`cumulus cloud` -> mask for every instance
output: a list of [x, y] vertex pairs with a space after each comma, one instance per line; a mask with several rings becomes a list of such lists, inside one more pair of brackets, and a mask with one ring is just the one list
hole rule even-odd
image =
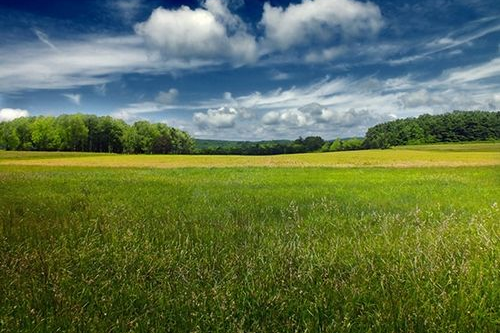
[[[223, 133], [226, 137], [251, 139], [254, 132], [259, 139], [286, 138], [310, 135], [320, 135], [326, 138], [357, 136], [363, 135], [370, 126], [399, 117], [415, 116], [425, 112], [435, 114], [457, 109], [466, 110], [476, 109], [485, 110], [498, 110], [500, 106], [500, 98], [497, 79], [500, 75], [499, 58], [469, 67], [451, 69], [434, 78], [427, 80], [418, 80], [410, 75], [392, 77], [382, 80], [372, 76], [355, 79], [351, 77], [326, 78], [300, 87], [294, 86], [287, 89], [277, 89], [265, 92], [258, 91], [245, 95], [238, 96], [228, 93], [221, 99], [207, 101], [205, 107], [216, 110], [218, 105], [228, 104], [235, 108], [250, 108], [259, 121], [244, 121], [236, 116], [235, 112], [227, 112], [231, 120]], [[191, 130], [198, 135], [208, 137], [212, 136], [222, 137], [222, 132], [212, 131], [207, 127], [202, 130]], [[210, 117], [203, 115], [201, 120]]]
[[[348, 0], [322, 0], [308, 1], [282, 9], [266, 5], [262, 22], [266, 35], [260, 42], [243, 20], [228, 9], [239, 5], [241, 1], [219, 0], [205, 0], [200, 8], [192, 9], [185, 6], [175, 9], [157, 8], [146, 21], [135, 25], [135, 33], [123, 36], [85, 35], [53, 42], [46, 33], [38, 29], [33, 30], [39, 40], [35, 42], [21, 42], [0, 49], [0, 92], [12, 92], [34, 89], [66, 89], [84, 86], [100, 86], [114, 80], [119, 75], [125, 73], [149, 74], [174, 73], [227, 64], [237, 66], [255, 62], [259, 57], [280, 56], [278, 45], [297, 45], [307, 40], [317, 41], [330, 31], [334, 34], [350, 35], [369, 25], [368, 12], [377, 13], [376, 5]], [[305, 56], [309, 62], [331, 61], [339, 55], [340, 48], [320, 46]], [[142, 6], [140, 0], [109, 0], [119, 12], [133, 12]], [[351, 26], [341, 17], [346, 9], [339, 9], [339, 3], [347, 6], [353, 13], [346, 16], [354, 18]], [[288, 30], [299, 33], [289, 44], [283, 36]], [[296, 12], [303, 16], [300, 20], [292, 19]], [[275, 75], [276, 80], [285, 79], [286, 75]], [[41, 49], [39, 41], [50, 47]], [[289, 22], [291, 28], [283, 30]], [[376, 24], [367, 30], [375, 30]]]
[[81, 94], [61, 94], [65, 97], [70, 101], [75, 104], [78, 105], [80, 105], [81, 101]]
[[232, 14], [221, 0], [207, 0], [204, 4], [204, 8], [191, 9], [185, 6], [172, 10], [160, 7], [155, 9], [147, 21], [140, 23], [135, 26], [136, 33], [147, 41], [149, 45], [158, 50], [166, 57], [189, 59], [229, 59], [235, 62], [247, 63], [255, 61], [257, 56], [257, 46], [254, 37], [245, 32], [245, 27], [240, 18]]
[[347, 128], [360, 127], [365, 128], [379, 122], [392, 119], [391, 115], [378, 113], [374, 111], [366, 110], [360, 110], [350, 109], [342, 112], [333, 110], [317, 103], [312, 103], [298, 108], [279, 111], [272, 111], [265, 113], [261, 120], [262, 124], [267, 125], [276, 126], [280, 125], [294, 128], [298, 127], [306, 129], [308, 127], [316, 126], [320, 124], [326, 124], [331, 125], [331, 129], [337, 128]]
[[4, 109], [0, 109], [0, 122], [13, 120], [17, 118], [24, 117], [28, 117], [30, 113], [26, 110], [20, 109], [2, 108]]
[[252, 116], [251, 112], [245, 108], [231, 107], [225, 106], [217, 109], [210, 109], [205, 112], [198, 112], [194, 113], [193, 117], [193, 121], [195, 125], [202, 129], [209, 128], [217, 128], [222, 129], [227, 128], [231, 128], [235, 127], [237, 119], [250, 119]]
[[159, 92], [155, 100], [158, 103], [167, 105], [173, 103], [177, 98], [179, 94], [178, 90], [174, 88], [172, 88], [167, 91], [163, 92]]
[[370, 2], [361, 2], [353, 0], [304, 0], [298, 4], [291, 4], [287, 8], [275, 7], [268, 3], [264, 4], [264, 11], [261, 23], [265, 30], [266, 39], [269, 43], [282, 50], [298, 45], [307, 44], [313, 42], [322, 42], [337, 38], [361, 36], [377, 33], [383, 25], [382, 15], [378, 6]]

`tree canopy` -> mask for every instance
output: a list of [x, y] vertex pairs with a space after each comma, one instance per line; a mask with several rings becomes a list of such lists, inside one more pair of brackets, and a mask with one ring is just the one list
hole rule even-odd
[[25, 117], [6, 122], [0, 122], [0, 149], [13, 150], [65, 151], [152, 154], [186, 154], [193, 153], [194, 141], [187, 133], [160, 123], [153, 124], [146, 121], [139, 121], [130, 126], [123, 121], [107, 116], [100, 117], [93, 115], [74, 114], [72, 115]]

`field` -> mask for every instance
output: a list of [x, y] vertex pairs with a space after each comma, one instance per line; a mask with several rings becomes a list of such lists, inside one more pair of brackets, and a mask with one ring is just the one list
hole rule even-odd
[[500, 329], [500, 144], [487, 144], [407, 147], [386, 150], [262, 157], [232, 156], [144, 156], [50, 153], [0, 152], [0, 332], [45, 332], [68, 331], [120, 332], [494, 332]]
[[476, 166], [491, 166], [500, 165], [500, 143], [471, 143], [467, 144], [455, 144], [399, 147], [385, 150], [372, 150], [352, 151], [328, 153], [264, 156], [168, 155], [121, 155], [113, 154], [41, 152], [12, 152], [0, 151], [0, 165], [63, 166], [94, 167], [171, 168], [212, 167], [389, 167]]

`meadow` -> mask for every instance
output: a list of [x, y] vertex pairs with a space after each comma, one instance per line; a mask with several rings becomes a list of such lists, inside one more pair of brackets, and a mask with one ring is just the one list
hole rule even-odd
[[496, 332], [500, 326], [500, 144], [482, 144], [443, 150], [435, 146], [366, 151], [257, 157], [241, 156], [155, 156], [0, 152], [0, 332], [54, 332], [58, 331], [127, 332]]
[[56, 152], [34, 152], [0, 151], [0, 165], [64, 166], [83, 167], [98, 167], [167, 168], [183, 168], [254, 167], [422, 167], [445, 166], [451, 167], [464, 166], [491, 166], [500, 165], [500, 143], [469, 143], [465, 144], [444, 144], [417, 146], [405, 146], [382, 150], [366, 150], [323, 153], [289, 154], [265, 156], [213, 155], [144, 155]]

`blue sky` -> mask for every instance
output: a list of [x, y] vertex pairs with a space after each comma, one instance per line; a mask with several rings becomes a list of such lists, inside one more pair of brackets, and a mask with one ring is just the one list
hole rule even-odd
[[383, 121], [427, 113], [435, 114], [458, 109], [500, 110], [500, 6], [497, 0], [457, 0], [409, 1], [301, 0], [297, 1], [223, 0], [178, 1], [156, 0], [51, 0], [0, 0], [0, 121], [27, 115], [54, 115], [79, 112], [114, 116], [130, 123], [143, 119], [179, 127], [199, 138], [253, 140], [295, 138], [299, 136], [320, 135], [326, 139], [363, 135], [368, 127]]

